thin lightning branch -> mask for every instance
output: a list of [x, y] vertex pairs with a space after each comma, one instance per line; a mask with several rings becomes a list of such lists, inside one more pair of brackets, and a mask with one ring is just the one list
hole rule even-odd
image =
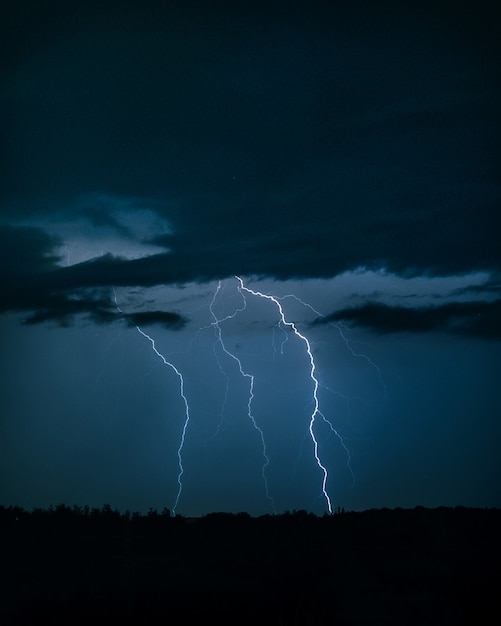
[[172, 513], [175, 517], [176, 510], [182, 491], [182, 477], [184, 473], [184, 469], [182, 461], [182, 453], [185, 441], [186, 432], [190, 419], [189, 405], [184, 390], [184, 379], [181, 373], [174, 364], [166, 360], [164, 356], [157, 350], [154, 340], [138, 326], [136, 326], [137, 331], [144, 337], [150, 341], [153, 350], [158, 357], [162, 360], [165, 365], [170, 367], [175, 372], [179, 379], [180, 383], [180, 394], [183, 400], [185, 407], [185, 414], [186, 418], [184, 422], [180, 443], [177, 451], [179, 472], [177, 477], [178, 487], [177, 495], [172, 509]]
[[361, 396], [347, 396], [338, 391], [333, 389], [320, 381], [320, 387], [331, 393], [332, 395], [337, 396], [343, 400], [346, 404], [347, 414], [347, 421], [352, 429], [356, 429], [351, 422], [351, 415], [352, 411], [351, 404], [352, 400], [361, 400]]
[[[315, 461], [322, 474], [321, 490], [326, 502], [329, 513], [332, 513], [332, 503], [327, 488], [329, 476], [327, 469], [320, 458], [318, 441], [315, 432], [320, 418], [340, 442], [347, 456], [347, 465], [354, 483], [355, 478], [351, 465], [351, 455], [340, 434], [320, 409], [319, 394], [320, 383], [316, 371], [316, 365], [312, 350], [312, 345], [306, 336], [301, 333], [295, 323], [287, 320], [281, 303], [286, 298], [293, 298], [321, 318], [325, 317], [313, 307], [293, 294], [276, 296], [249, 289], [239, 276], [234, 276], [238, 282], [237, 290], [242, 299], [242, 306], [237, 306], [233, 313], [219, 318], [214, 311], [217, 300], [225, 290], [220, 280], [208, 308], [212, 319], [209, 325], [199, 329], [198, 333], [213, 328], [216, 340], [213, 347], [214, 355], [219, 368], [226, 381], [226, 389], [220, 414], [220, 421], [212, 438], [217, 435], [221, 428], [228, 399], [230, 379], [223, 366], [220, 356], [220, 350], [236, 363], [241, 376], [248, 381], [249, 387], [247, 406], [247, 415], [261, 441], [263, 462], [261, 472], [267, 498], [275, 512], [274, 498], [270, 495], [267, 476], [267, 469], [270, 463], [263, 431], [257, 423], [252, 411], [255, 379], [254, 375], [245, 370], [240, 359], [225, 346], [221, 325], [227, 321], [233, 319], [247, 308], [246, 293], [273, 302], [279, 312], [279, 321], [273, 329], [273, 349], [276, 356], [275, 329], [279, 330], [285, 335], [280, 345], [280, 352], [283, 356], [284, 346], [289, 338], [286, 328], [293, 331], [296, 337], [304, 343], [309, 363], [309, 374], [313, 387], [311, 404], [312, 410], [308, 426], [308, 432], [312, 442]], [[177, 453], [179, 470], [177, 479], [178, 489], [172, 512], [174, 516], [183, 490], [183, 452], [190, 415], [189, 405], [184, 389], [184, 377], [177, 367], [159, 351], [153, 338], [136, 325], [137, 332], [150, 342], [153, 351], [163, 364], [171, 368], [179, 379], [180, 387], [180, 394], [185, 406], [185, 418]], [[380, 370], [368, 356], [353, 349], [345, 333], [345, 327], [340, 323], [329, 323], [337, 329], [347, 348], [354, 357], [364, 358], [378, 372], [379, 380], [386, 393], [386, 388], [382, 379]], [[116, 292], [114, 289], [114, 297], [117, 310], [123, 314], [122, 310], [118, 305]]]
[[275, 338], [276, 328], [277, 328], [282, 332], [283, 336], [282, 340], [280, 343], [280, 353], [283, 357], [284, 351], [284, 347], [287, 342], [289, 338], [288, 335], [282, 327], [280, 322], [274, 326], [273, 327], [272, 332], [273, 330], [273, 354], [275, 358], [277, 350], [275, 343]]
[[215, 359], [219, 369], [221, 373], [225, 380], [225, 387], [224, 396], [220, 411], [220, 418], [216, 428], [213, 434], [208, 438], [207, 442], [212, 440], [217, 437], [220, 432], [223, 425], [226, 408], [228, 400], [229, 390], [229, 382], [230, 380], [222, 365], [218, 353], [217, 355], [216, 347], [217, 343], [216, 343], [213, 350]]
[[333, 425], [331, 421], [325, 417], [325, 415], [320, 411], [317, 412], [323, 420], [329, 427], [332, 433], [336, 436], [340, 443], [346, 454], [347, 460], [346, 464], [351, 475], [352, 479], [352, 487], [355, 483], [356, 479], [351, 464], [351, 454], [349, 449], [344, 442], [343, 438], [338, 431]]
[[[219, 326], [220, 320], [217, 319], [213, 309], [218, 295], [221, 290], [221, 281], [218, 281], [218, 284], [211, 301], [209, 305], [210, 314], [214, 321], [207, 328], [213, 327], [216, 335], [216, 341], [213, 347], [213, 352], [219, 369], [225, 380], [225, 392], [220, 413], [220, 420], [214, 433], [209, 439], [210, 441], [218, 435], [222, 426], [224, 419], [224, 415], [228, 399], [229, 389], [229, 377], [223, 367], [216, 349], [217, 344], [220, 343], [220, 336], [221, 332]], [[231, 317], [233, 317], [244, 308], [240, 309], [237, 309]]]
[[273, 497], [270, 495], [267, 477], [266, 470], [270, 462], [268, 455], [263, 431], [258, 425], [252, 412], [252, 404], [254, 397], [254, 376], [245, 371], [239, 358], [227, 349], [222, 337], [221, 323], [233, 318], [240, 312], [246, 309], [246, 297], [242, 295], [244, 303], [242, 308], [238, 308], [234, 313], [219, 320], [214, 311], [214, 305], [221, 288], [221, 281], [219, 281], [213, 298], [209, 307], [210, 312], [213, 319], [212, 325], [216, 334], [216, 339], [223, 352], [237, 364], [241, 376], [249, 381], [249, 393], [247, 405], [247, 414], [254, 428], [258, 433], [261, 440], [262, 448], [262, 453], [264, 461], [261, 469], [261, 473], [265, 488], [266, 496], [270, 503], [273, 512], [275, 512], [275, 505]]
[[[383, 389], [386, 403], [388, 402], [387, 388], [384, 382], [380, 368], [366, 354], [355, 351], [345, 333], [346, 328], [341, 322], [335, 323], [331, 322], [330, 326], [335, 328], [338, 332], [348, 350], [354, 357], [364, 359], [377, 373], [378, 379], [380, 384]], [[318, 413], [336, 436], [347, 455], [347, 466], [352, 477], [352, 485], [355, 485], [355, 476], [351, 464], [351, 454], [342, 437], [338, 431], [334, 427], [332, 423], [319, 410]], [[287, 294], [276, 298], [276, 300], [282, 300], [287, 298], [291, 298], [295, 300], [305, 307], [310, 309], [316, 315], [321, 318], [326, 317], [310, 304], [304, 301], [295, 294]], [[326, 387], [331, 391], [330, 388]]]
[[326, 501], [329, 513], [332, 513], [332, 506], [330, 497], [327, 490], [328, 471], [321, 461], [318, 452], [318, 442], [314, 433], [315, 420], [319, 416], [325, 419], [319, 409], [318, 391], [319, 383], [316, 374], [316, 368], [309, 340], [303, 335], [299, 331], [294, 323], [287, 321], [281, 304], [277, 298], [271, 295], [255, 291], [246, 287], [240, 277], [235, 276], [240, 285], [239, 290], [244, 291], [257, 297], [270, 300], [277, 306], [283, 326], [288, 326], [295, 334], [300, 339], [304, 342], [310, 363], [310, 377], [313, 383], [313, 400], [314, 408], [310, 417], [309, 428], [310, 436], [313, 442], [314, 454], [316, 462], [323, 475], [322, 482], [322, 492]]
[[[378, 379], [380, 384], [383, 389], [386, 402], [388, 402], [388, 398], [387, 389], [382, 376], [381, 370], [374, 361], [371, 360], [366, 354], [357, 352], [353, 348], [350, 341], [345, 333], [346, 329], [346, 326], [340, 322], [330, 322], [329, 325], [337, 330], [344, 342], [346, 347], [354, 357], [364, 359], [377, 373]], [[292, 298], [299, 302], [302, 305], [308, 308], [320, 318], [325, 318], [326, 316], [318, 311], [311, 305], [294, 294], [287, 294], [276, 299], [281, 300], [287, 298]]]
[[345, 334], [346, 327], [340, 322], [336, 323], [335, 324], [331, 322], [331, 326], [333, 326], [337, 329], [345, 344], [347, 348], [351, 353], [354, 357], [361, 358], [365, 359], [376, 371], [378, 376], [379, 381], [384, 391], [384, 394], [386, 405], [388, 405], [388, 395], [386, 386], [382, 377], [381, 370], [368, 356], [363, 353], [356, 352], [353, 348], [351, 344]]
[[[183, 426], [180, 443], [177, 451], [179, 472], [177, 478], [178, 486], [178, 490], [172, 510], [172, 515], [176, 516], [176, 510], [182, 491], [183, 486], [182, 481], [182, 477], [184, 473], [184, 469], [182, 459], [182, 454], [185, 441], [186, 433], [190, 418], [189, 406], [187, 398], [184, 392], [184, 379], [181, 373], [174, 364], [167, 360], [157, 349], [154, 339], [146, 333], [137, 325], [135, 325], [136, 330], [145, 338], [150, 342], [152, 349], [157, 356], [161, 359], [164, 364], [172, 369], [178, 377], [180, 385], [180, 394], [185, 406], [185, 420]], [[116, 291], [114, 288], [114, 298], [117, 310], [123, 314], [123, 310], [118, 306]]]
[[237, 314], [245, 310], [245, 299], [242, 307], [237, 307], [235, 311], [230, 315], [218, 320], [214, 312], [214, 308], [217, 298], [224, 290], [220, 279], [209, 305], [209, 309], [211, 316], [215, 321], [206, 326], [199, 328], [195, 336], [190, 342], [190, 349], [194, 342], [201, 332], [210, 329], [214, 329], [216, 340], [213, 347], [213, 351], [216, 362], [221, 373], [225, 380], [225, 391], [220, 413], [220, 419], [215, 431], [207, 441], [214, 439], [220, 432], [224, 419], [224, 415], [228, 399], [229, 389], [229, 378], [222, 364], [216, 348], [219, 342], [218, 331], [218, 325], [226, 320], [234, 318]]

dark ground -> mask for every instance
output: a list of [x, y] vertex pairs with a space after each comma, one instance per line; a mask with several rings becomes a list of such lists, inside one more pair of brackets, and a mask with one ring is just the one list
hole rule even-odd
[[214, 514], [195, 520], [152, 511], [147, 516], [121, 514], [108, 507], [90, 510], [63, 506], [29, 513], [16, 507], [0, 507], [0, 624], [187, 624], [214, 623], [218, 624], [384, 626], [471, 624], [480, 625], [501, 623], [499, 606], [501, 510], [456, 508], [375, 510], [318, 517], [300, 511], [283, 515], [252, 518], [247, 515]]

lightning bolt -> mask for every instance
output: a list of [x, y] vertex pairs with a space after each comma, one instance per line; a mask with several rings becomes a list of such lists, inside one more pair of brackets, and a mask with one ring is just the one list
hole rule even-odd
[[185, 406], [185, 420], [183, 425], [180, 443], [177, 451], [179, 472], [177, 478], [178, 486], [178, 490], [174, 504], [172, 508], [172, 513], [175, 517], [177, 507], [182, 491], [182, 477], [184, 473], [184, 470], [182, 458], [182, 453], [184, 446], [186, 433], [190, 418], [189, 405], [184, 390], [184, 379], [181, 373], [172, 362], [169, 361], [157, 350], [154, 339], [146, 333], [138, 326], [136, 326], [136, 330], [151, 343], [152, 348], [155, 354], [161, 359], [164, 364], [172, 369], [178, 377], [180, 386], [180, 394]]
[[[188, 401], [184, 391], [184, 379], [182, 374], [174, 364], [166, 359], [164, 355], [157, 349], [154, 339], [140, 328], [138, 325], [135, 325], [137, 332], [150, 342], [153, 352], [160, 358], [163, 363], [174, 371], [179, 380], [180, 390], [180, 395], [184, 403], [185, 411], [185, 418], [182, 429], [180, 443], [177, 452], [179, 472], [177, 477], [178, 489], [174, 504], [172, 508], [172, 515], [175, 516], [177, 507], [182, 493], [183, 486], [182, 479], [184, 472], [183, 460], [182, 456], [188, 425], [190, 421], [190, 414]], [[116, 291], [114, 288], [114, 297], [116, 308], [122, 314], [124, 313], [118, 304]]]
[[[340, 322], [335, 323], [330, 322], [330, 326], [336, 329], [343, 341], [348, 351], [356, 358], [360, 358], [364, 360], [376, 371], [379, 382], [383, 390], [386, 404], [388, 404], [388, 398], [387, 389], [383, 379], [381, 370], [373, 360], [364, 353], [355, 351], [349, 339], [346, 335], [346, 326]], [[337, 437], [346, 454], [347, 460], [347, 466], [352, 478], [352, 487], [355, 483], [356, 479], [351, 464], [351, 454], [342, 437], [329, 419], [320, 411], [316, 412], [328, 426], [333, 434]], [[290, 298], [295, 300], [305, 307], [309, 309], [320, 318], [327, 317], [312, 306], [312, 305], [304, 301], [295, 294], [288, 294], [278, 297], [265, 296], [261, 294], [262, 297], [268, 297], [276, 302], [277, 306], [279, 300]], [[321, 385], [333, 393], [338, 393], [323, 385]], [[280, 306], [279, 310], [283, 321], [283, 312]], [[340, 395], [348, 401], [341, 393]]]
[[388, 407], [388, 396], [387, 389], [382, 376], [381, 370], [366, 354], [355, 351], [345, 334], [346, 326], [340, 322], [334, 323], [329, 323], [336, 328], [344, 342], [347, 348], [354, 357], [364, 359], [372, 368], [376, 370], [378, 378], [380, 384], [383, 389], [386, 405]]
[[218, 319], [214, 311], [214, 307], [217, 299], [223, 289], [221, 281], [219, 280], [212, 299], [209, 305], [210, 314], [213, 320], [210, 325], [201, 328], [199, 332], [210, 328], [214, 329], [216, 341], [213, 347], [213, 351], [216, 362], [221, 373], [225, 380], [225, 391], [220, 413], [220, 419], [214, 434], [208, 439], [210, 440], [217, 436], [221, 429], [224, 419], [224, 415], [228, 399], [229, 389], [229, 377], [222, 364], [217, 349], [217, 345], [220, 344], [224, 352], [224, 346], [222, 342], [221, 330], [219, 324], [226, 320], [234, 318], [238, 313], [244, 310], [245, 304], [240, 308], [236, 308], [233, 314], [227, 316], [221, 319]]
[[275, 340], [276, 329], [278, 328], [282, 333], [283, 335], [282, 341], [280, 343], [280, 353], [283, 357], [284, 353], [284, 347], [287, 342], [289, 338], [288, 335], [282, 327], [280, 323], [280, 322], [274, 326], [272, 330], [273, 334], [273, 342], [272, 342], [274, 358], [275, 358], [277, 351]]
[[[219, 281], [209, 308], [213, 320], [212, 325], [216, 334], [216, 345], [219, 345], [222, 351], [237, 364], [241, 376], [249, 381], [249, 392], [247, 406], [247, 415], [253, 426], [260, 438], [262, 448], [263, 464], [261, 468], [261, 473], [265, 489], [266, 496], [270, 503], [273, 512], [275, 512], [275, 505], [273, 497], [270, 495], [268, 481], [266, 471], [269, 464], [270, 460], [267, 454], [267, 449], [263, 431], [257, 423], [252, 411], [252, 404], [254, 397], [254, 385], [255, 379], [253, 375], [245, 371], [239, 358], [233, 353], [228, 350], [223, 340], [221, 327], [220, 324], [230, 319], [232, 319], [246, 308], [246, 300], [240, 290], [243, 300], [243, 306], [235, 310], [233, 314], [225, 316], [224, 318], [219, 319], [214, 312], [214, 307], [217, 297], [221, 290], [221, 281]], [[223, 369], [216, 352], [215, 353], [219, 367], [223, 372]]]
[[259, 292], [251, 289], [245, 286], [243, 280], [238, 276], [235, 277], [239, 283], [238, 291], [248, 293], [254, 296], [269, 300], [274, 303], [279, 312], [281, 323], [283, 327], [289, 327], [300, 340], [304, 343], [308, 357], [310, 366], [310, 375], [313, 385], [313, 410], [310, 417], [309, 426], [309, 431], [313, 446], [314, 456], [317, 464], [322, 473], [322, 481], [321, 486], [323, 495], [325, 499], [329, 513], [332, 513], [332, 504], [331, 499], [327, 490], [328, 472], [325, 466], [320, 459], [318, 442], [314, 432], [314, 428], [318, 416], [328, 423], [333, 431], [337, 434], [331, 423], [327, 420], [320, 410], [318, 395], [319, 382], [316, 376], [316, 367], [309, 340], [298, 329], [294, 323], [287, 320], [280, 302], [277, 297]]
[[[215, 437], [222, 427], [227, 404], [230, 385], [230, 378], [225, 368], [224, 360], [228, 359], [235, 364], [241, 377], [248, 383], [247, 416], [260, 439], [262, 459], [261, 472], [265, 493], [274, 513], [276, 504], [270, 493], [267, 474], [270, 463], [264, 433], [253, 413], [253, 404], [255, 396], [255, 376], [245, 368], [240, 358], [225, 345], [222, 328], [225, 322], [233, 319], [247, 308], [247, 297], [251, 296], [272, 302], [278, 312], [278, 322], [273, 328], [273, 348], [274, 358], [278, 350], [275, 338], [275, 332], [283, 332], [283, 338], [278, 347], [283, 356], [284, 346], [289, 338], [289, 329], [304, 345], [309, 366], [309, 376], [312, 386], [311, 412], [304, 441], [309, 438], [312, 442], [314, 459], [321, 473], [321, 493], [326, 503], [329, 513], [333, 512], [332, 501], [328, 489], [329, 475], [326, 465], [321, 458], [317, 435], [319, 422], [325, 424], [339, 441], [347, 457], [347, 465], [354, 483], [355, 478], [351, 465], [351, 454], [342, 437], [320, 408], [319, 392], [320, 384], [311, 343], [307, 336], [300, 331], [296, 323], [287, 319], [282, 304], [286, 298], [292, 298], [309, 309], [319, 318], [326, 318], [319, 311], [293, 294], [277, 296], [252, 289], [246, 286], [242, 278], [235, 276], [237, 283], [237, 291], [242, 300], [242, 305], [236, 304], [234, 309], [230, 314], [217, 316], [216, 304], [223, 295], [226, 283], [218, 282], [209, 305], [210, 323], [199, 329], [196, 336], [202, 332], [213, 328], [215, 339], [213, 351], [218, 367], [226, 382], [225, 392], [220, 412], [220, 420], [214, 433], [209, 440]], [[177, 478], [178, 488], [172, 512], [174, 516], [183, 490], [183, 453], [187, 431], [190, 421], [190, 408], [185, 392], [185, 381], [181, 371], [158, 350], [154, 339], [139, 326], [135, 325], [136, 331], [149, 342], [155, 355], [174, 372], [178, 379], [180, 395], [184, 403], [185, 415], [177, 454], [179, 471]], [[353, 356], [365, 359], [378, 372], [379, 380], [386, 392], [380, 370], [372, 360], [364, 354], [354, 351], [345, 332], [345, 327], [340, 324], [330, 323], [335, 327], [346, 346]], [[124, 312], [118, 305], [116, 292], [114, 289], [116, 309], [124, 316]]]
[[[381, 370], [373, 360], [364, 353], [356, 352], [346, 334], [347, 327], [340, 322], [330, 322], [329, 325], [337, 330], [345, 345], [348, 350], [354, 357], [363, 359], [376, 371], [379, 382], [383, 390], [386, 402], [386, 405], [388, 402], [388, 395], [386, 386], [383, 379]], [[308, 308], [316, 315], [320, 318], [325, 318], [326, 316], [318, 311], [310, 304], [304, 301], [294, 294], [287, 294], [276, 299], [282, 299], [291, 298], [295, 300], [305, 307]]]

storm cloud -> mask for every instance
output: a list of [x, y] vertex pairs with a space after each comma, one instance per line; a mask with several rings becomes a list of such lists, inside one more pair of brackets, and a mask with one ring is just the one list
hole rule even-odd
[[499, 372], [501, 246], [500, 169], [499, 7], [486, 0], [451, 3], [439, 0], [320, 2], [191, 0], [15, 1], [3, 8], [0, 24], [0, 327], [2, 350], [0, 500], [34, 507], [64, 501], [145, 509], [166, 506], [192, 516], [218, 510], [270, 512], [270, 499], [262, 485], [265, 473], [278, 510], [325, 510], [317, 452], [329, 473], [326, 485], [337, 501], [347, 507], [499, 504]]
[[61, 245], [60, 241], [39, 228], [2, 226], [0, 230], [2, 297], [0, 304], [0, 311], [25, 313], [24, 322], [30, 324], [53, 322], [63, 326], [73, 323], [75, 316], [83, 316], [99, 324], [125, 319], [131, 326], [140, 323], [144, 325], [159, 324], [172, 329], [179, 329], [186, 323], [186, 319], [178, 313], [163, 311], [138, 312], [128, 314], [121, 311], [114, 300], [110, 287], [131, 283], [130, 278], [124, 282], [123, 273], [128, 264], [125, 260], [108, 255], [70, 268], [60, 268], [61, 255], [57, 252]]
[[[385, 4], [383, 8], [318, 6], [304, 21], [296, 10], [258, 9], [246, 3], [213, 7], [204, 3], [153, 3], [155, 11], [123, 1], [119, 10], [86, 11], [86, 4], [39, 6], [27, 23], [20, 2], [3, 19], [4, 81], [1, 114], [9, 150], [1, 200], [2, 222], [18, 225], [44, 217], [38, 251], [25, 235], [13, 257], [3, 256], [3, 277], [18, 263], [31, 264], [39, 252], [38, 281], [69, 290], [102, 285], [145, 285], [201, 281], [238, 274], [280, 278], [330, 277], [354, 268], [385, 269], [404, 275], [461, 273], [478, 269], [500, 271], [501, 253], [495, 233], [500, 233], [498, 112], [501, 105], [493, 52], [500, 50], [485, 6], [456, 7], [452, 15], [442, 3]], [[172, 227], [170, 233], [149, 232], [148, 242], [166, 249], [147, 259], [105, 258], [52, 275], [48, 248], [52, 222], [81, 219], [145, 243], [144, 236], [116, 218], [124, 208], [146, 207]]]
[[349, 308], [338, 311], [317, 320], [317, 323], [347, 322], [353, 325], [365, 327], [380, 333], [389, 333], [408, 332], [419, 333], [436, 331], [454, 333], [465, 336], [489, 339], [501, 339], [501, 300], [491, 302], [455, 302], [437, 306], [414, 308], [403, 306], [392, 306], [380, 303], [370, 302], [359, 307]]

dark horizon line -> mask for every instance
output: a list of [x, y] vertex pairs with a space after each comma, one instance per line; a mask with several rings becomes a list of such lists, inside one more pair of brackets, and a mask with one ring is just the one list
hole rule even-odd
[[332, 513], [325, 511], [322, 515], [305, 509], [298, 509], [286, 510], [281, 513], [265, 513], [254, 516], [246, 511], [231, 512], [225, 511], [215, 511], [199, 515], [185, 515], [178, 513], [173, 514], [171, 510], [166, 507], [161, 511], [151, 507], [144, 513], [127, 509], [123, 511], [112, 507], [108, 504], [104, 504], [100, 507], [87, 505], [68, 505], [63, 502], [56, 505], [51, 504], [46, 507], [33, 507], [29, 509], [19, 505], [6, 505], [0, 504], [0, 518], [7, 513], [27, 516], [65, 514], [84, 517], [112, 516], [128, 520], [147, 518], [198, 520], [217, 517], [249, 519], [290, 517], [302, 517], [317, 518], [334, 517], [340, 515], [358, 515], [366, 513], [383, 512], [463, 510], [474, 511], [501, 511], [501, 507], [495, 506], [438, 505], [432, 506], [417, 505], [413, 507], [403, 507], [399, 506], [391, 507], [384, 506], [380, 507], [373, 507], [361, 510], [347, 510], [341, 506], [335, 507]]

